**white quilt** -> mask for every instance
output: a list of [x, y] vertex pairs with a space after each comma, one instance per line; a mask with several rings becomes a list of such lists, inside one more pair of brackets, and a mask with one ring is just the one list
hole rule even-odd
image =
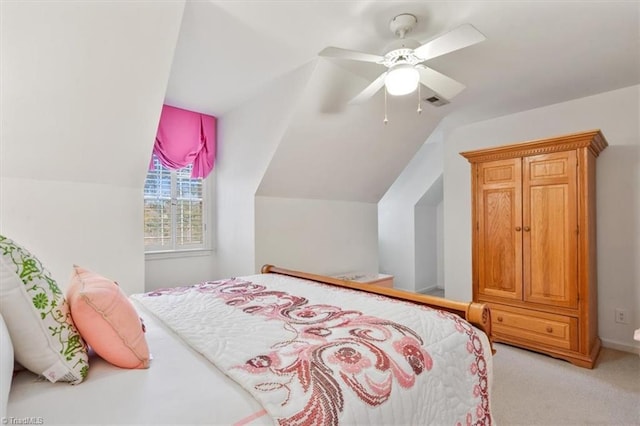
[[378, 296], [273, 274], [264, 274], [236, 279], [207, 282], [193, 286], [161, 290], [132, 297], [153, 313], [198, 351], [255, 397], [277, 424], [335, 425], [340, 424], [432, 424], [492, 424], [490, 404], [491, 352], [486, 336], [457, 316], [423, 307]]

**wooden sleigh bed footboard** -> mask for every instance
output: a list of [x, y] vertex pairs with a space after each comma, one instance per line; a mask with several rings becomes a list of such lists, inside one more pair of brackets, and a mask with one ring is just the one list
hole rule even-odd
[[425, 295], [402, 290], [366, 284], [315, 274], [282, 268], [272, 265], [267, 264], [262, 267], [261, 271], [263, 274], [272, 273], [305, 279], [322, 283], [358, 290], [378, 294], [397, 299], [424, 305], [458, 315], [485, 333], [489, 339], [493, 352], [495, 352], [491, 338], [491, 314], [488, 304], [473, 302], [460, 302], [434, 296]]

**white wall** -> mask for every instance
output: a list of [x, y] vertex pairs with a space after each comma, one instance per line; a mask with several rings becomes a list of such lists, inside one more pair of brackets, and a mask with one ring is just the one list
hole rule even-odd
[[436, 239], [437, 239], [437, 288], [444, 289], [445, 278], [444, 277], [444, 208], [444, 202], [445, 201], [441, 200], [437, 207], [437, 223], [438, 223]]
[[255, 251], [255, 195], [261, 180], [294, 111], [299, 97], [312, 70], [312, 65], [307, 65], [281, 78], [269, 87], [267, 91], [258, 94], [240, 107], [218, 118], [218, 137], [220, 141], [217, 153], [217, 186], [216, 190], [217, 216], [217, 235], [216, 252], [219, 278], [252, 274], [256, 272]]
[[[23, 245], [40, 259], [61, 287], [65, 288], [71, 276], [73, 264], [77, 264], [116, 281], [130, 292], [139, 292], [144, 289], [137, 284], [142, 282], [140, 264], [133, 265], [130, 259], [140, 259], [141, 241], [131, 241], [129, 236], [138, 234], [141, 223], [130, 219], [141, 215], [140, 202], [141, 194], [139, 189], [91, 183], [3, 177], [0, 184], [0, 192], [2, 200], [1, 233]], [[125, 270], [122, 268], [134, 266], [135, 270]]]
[[117, 280], [127, 293], [144, 291], [144, 279], [142, 188], [168, 78], [184, 2], [50, 2], [2, 2], [1, 53], [0, 177], [0, 232], [25, 245], [41, 258], [54, 277], [64, 288], [74, 262]]
[[[444, 157], [445, 287], [447, 297], [467, 301], [472, 297], [471, 278], [471, 248], [470, 165], [458, 152], [486, 147], [537, 139], [598, 128], [602, 131], [609, 144], [597, 160], [597, 225], [599, 334], [605, 345], [630, 350], [639, 350], [638, 344], [632, 340], [633, 330], [640, 327], [640, 223], [640, 85], [626, 88], [506, 116], [457, 128], [446, 136]], [[630, 325], [614, 323], [614, 308], [625, 308], [630, 315]]]
[[415, 206], [426, 192], [442, 173], [442, 134], [437, 130], [430, 136], [382, 198], [378, 205], [379, 263], [381, 272], [394, 275], [394, 287], [416, 292], [415, 225]]
[[442, 247], [438, 237], [442, 235], [443, 223], [439, 212], [443, 197], [443, 179], [440, 175], [428, 189], [416, 205], [414, 209], [415, 233], [415, 275], [416, 283], [415, 288], [417, 292], [424, 293], [436, 289], [438, 285], [439, 261], [442, 257]]
[[437, 207], [429, 204], [418, 203], [415, 207], [414, 215], [415, 223], [415, 291], [423, 293], [437, 288], [437, 230], [438, 226], [437, 219]]
[[378, 264], [377, 205], [372, 203], [319, 200], [309, 200], [259, 196], [256, 200], [256, 269], [267, 263], [292, 269], [330, 275], [355, 271], [378, 273]]
[[196, 284], [205, 281], [214, 280], [217, 276], [217, 265], [216, 258], [213, 252], [209, 251], [205, 251], [195, 255], [175, 257], [161, 257], [147, 258], [145, 262], [145, 291], [151, 291], [162, 288]]

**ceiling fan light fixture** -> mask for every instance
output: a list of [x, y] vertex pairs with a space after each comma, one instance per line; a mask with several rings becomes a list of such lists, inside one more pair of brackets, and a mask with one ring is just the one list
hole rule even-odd
[[395, 66], [387, 72], [384, 82], [388, 93], [394, 96], [402, 96], [414, 92], [418, 86], [420, 77], [418, 70], [413, 65], [407, 64], [400, 64]]

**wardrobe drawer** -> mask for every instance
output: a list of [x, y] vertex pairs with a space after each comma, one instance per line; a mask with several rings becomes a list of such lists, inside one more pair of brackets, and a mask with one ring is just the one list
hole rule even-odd
[[578, 322], [576, 318], [506, 306], [491, 304], [492, 328], [492, 333], [498, 337], [502, 336], [515, 338], [519, 340], [526, 340], [564, 349], [577, 350], [577, 334]]

